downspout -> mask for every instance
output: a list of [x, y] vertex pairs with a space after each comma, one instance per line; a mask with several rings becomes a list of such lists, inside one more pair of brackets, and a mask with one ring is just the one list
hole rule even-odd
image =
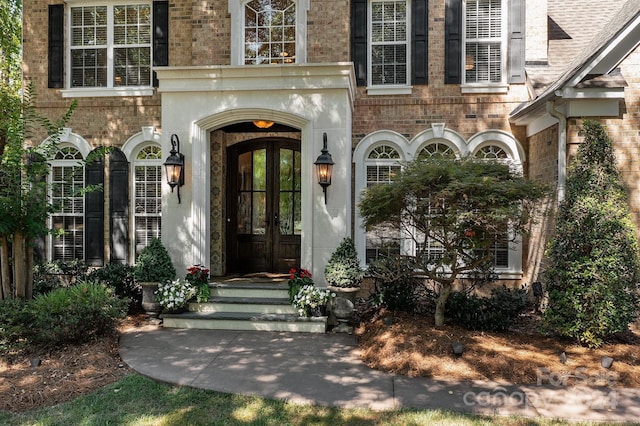
[[558, 169], [557, 196], [557, 203], [559, 204], [564, 200], [565, 196], [567, 165], [567, 121], [565, 116], [561, 112], [556, 109], [553, 101], [546, 101], [546, 109], [548, 113], [559, 121], [558, 138], [558, 156], [557, 165]]

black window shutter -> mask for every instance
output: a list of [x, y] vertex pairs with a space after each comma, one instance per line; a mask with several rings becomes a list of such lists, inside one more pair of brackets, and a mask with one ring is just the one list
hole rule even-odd
[[368, 6], [367, 0], [352, 0], [351, 30], [352, 36], [351, 42], [352, 58], [355, 70], [356, 84], [359, 86], [366, 86], [367, 82], [367, 58], [368, 42], [367, 38]]
[[[168, 1], [153, 1], [153, 23], [154, 27], [153, 38], [153, 66], [169, 66], [169, 5]], [[154, 71], [153, 80], [153, 86], [158, 88], [158, 80], [155, 72]]]
[[462, 66], [461, 62], [462, 50], [462, 0], [446, 0], [445, 13], [445, 84], [461, 84], [461, 74]]
[[110, 189], [109, 193], [110, 207], [110, 259], [111, 263], [127, 263], [129, 255], [129, 183], [129, 165], [123, 152], [119, 149], [115, 149], [110, 153], [109, 170], [109, 175]]
[[525, 83], [525, 77], [525, 9], [524, 0], [509, 0], [509, 26], [508, 63], [508, 83]]
[[48, 12], [48, 88], [62, 88], [64, 84], [64, 4], [57, 5], [48, 5]]
[[[85, 260], [88, 265], [93, 266], [104, 266], [104, 194], [102, 190], [89, 191], [85, 195]], [[85, 167], [85, 182], [87, 186], [92, 185], [104, 185], [104, 162], [102, 156], [98, 156], [89, 164]]]
[[423, 85], [428, 83], [428, 0], [413, 0], [411, 13], [412, 15], [412, 84]]

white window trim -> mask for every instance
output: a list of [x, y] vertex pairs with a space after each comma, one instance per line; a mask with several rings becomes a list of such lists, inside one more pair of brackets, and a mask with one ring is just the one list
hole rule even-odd
[[[79, 150], [83, 158], [86, 159], [92, 149], [90, 144], [84, 138], [77, 134], [72, 132], [72, 128], [63, 128], [59, 135], [58, 145], [61, 149], [66, 146], [71, 146]], [[49, 261], [53, 259], [53, 235], [48, 234], [46, 243], [47, 245], [46, 256]], [[50, 229], [52, 226], [52, 214], [50, 214], [47, 220], [47, 223]], [[51, 143], [51, 138], [49, 137], [42, 142], [43, 145]], [[86, 248], [83, 241], [83, 259]], [[47, 177], [49, 184], [51, 179], [50, 173]], [[50, 195], [51, 188], [49, 188], [49, 197]]]
[[410, 95], [412, 92], [413, 86], [409, 85], [394, 85], [384, 86], [371, 86], [367, 87], [367, 94], [372, 96], [381, 95]]
[[367, 36], [367, 95], [407, 95], [412, 93], [411, 76], [411, 71], [412, 67], [411, 62], [412, 53], [411, 49], [412, 47], [411, 43], [412, 31], [411, 25], [412, 21], [412, 14], [411, 6], [412, 2], [409, 0], [405, 0], [407, 13], [406, 34], [407, 38], [406, 43], [406, 84], [380, 85], [376, 85], [372, 84], [372, 63], [371, 59], [372, 45], [372, 24], [371, 20], [372, 16], [372, 4], [375, 2], [383, 2], [387, 0], [370, 0], [367, 5]]
[[[231, 65], [239, 66], [244, 64], [244, 32], [245, 10], [244, 5], [251, 0], [228, 0], [228, 7], [231, 18]], [[296, 57], [295, 64], [303, 64], [307, 62], [307, 15], [310, 5], [310, 0], [292, 0], [296, 5]], [[258, 65], [246, 65], [249, 66], [260, 66]], [[285, 64], [280, 66], [286, 66]]]
[[[156, 146], [161, 148], [161, 134], [157, 132], [154, 126], [142, 126], [141, 131], [130, 137], [123, 145], [121, 149], [126, 158], [129, 163], [129, 173], [130, 177], [129, 181], [130, 195], [128, 201], [130, 205], [129, 222], [129, 260], [130, 264], [134, 264], [136, 259], [135, 234], [135, 173], [136, 157], [140, 151], [148, 146]], [[159, 159], [159, 164], [162, 165], [163, 160]], [[160, 217], [163, 216], [161, 211]]]
[[151, 87], [138, 87], [140, 88], [128, 87], [124, 88], [118, 87], [120, 88], [76, 88], [59, 90], [63, 98], [74, 98], [97, 97], [120, 97], [143, 96], [151, 96], [155, 93], [155, 89]]
[[[353, 157], [355, 168], [355, 193], [358, 198], [357, 203], [362, 192], [366, 187], [366, 170], [368, 154], [375, 148], [381, 145], [388, 145], [397, 149], [401, 157], [400, 162], [415, 158], [425, 146], [436, 142], [450, 146], [459, 156], [473, 155], [479, 150], [488, 145], [495, 145], [501, 147], [510, 156], [511, 166], [522, 172], [522, 164], [526, 161], [525, 152], [521, 145], [513, 135], [501, 130], [488, 130], [477, 133], [467, 140], [458, 133], [450, 129], [444, 128], [442, 123], [436, 123], [429, 129], [422, 131], [410, 140], [396, 132], [385, 130], [376, 131], [364, 137], [355, 147]], [[501, 280], [523, 278], [522, 257], [523, 249], [522, 238], [519, 236], [509, 243], [509, 267], [496, 267], [495, 271]], [[355, 218], [354, 241], [359, 258], [361, 267], [366, 268], [366, 235], [363, 225], [363, 220], [356, 208]], [[406, 254], [413, 252], [415, 248], [411, 239], [404, 239], [400, 249]]]
[[461, 73], [462, 77], [461, 92], [464, 93], [507, 93], [509, 87], [507, 81], [507, 70], [508, 24], [508, 14], [509, 12], [507, 0], [501, 0], [501, 56], [501, 82], [482, 82], [466, 83], [466, 76], [465, 66], [466, 58], [466, 0], [462, 2], [463, 9], [462, 13], [463, 19], [463, 27], [461, 32], [463, 39], [461, 44], [462, 56], [461, 64], [462, 68]]
[[[47, 177], [48, 185], [48, 195], [50, 199], [53, 197], [52, 174], [54, 167], [83, 167], [83, 181], [85, 185], [84, 166], [81, 160], [60, 160], [54, 159], [49, 162], [50, 166], [50, 172]], [[70, 134], [63, 133], [66, 138], [58, 143], [58, 148], [72, 147], [78, 150], [84, 160], [89, 153], [85, 153], [87, 147], [82, 144], [76, 144], [74, 139], [69, 140]], [[53, 261], [54, 244], [55, 236], [50, 232], [47, 239], [47, 247], [46, 256], [48, 261]], [[47, 222], [49, 229], [53, 229], [53, 216], [68, 216], [77, 217], [77, 214], [64, 214], [54, 211], [49, 214]], [[83, 195], [82, 219], [84, 224], [86, 224], [86, 199]], [[86, 251], [86, 236], [83, 232], [82, 253], [82, 260], [85, 261]]]
[[159, 143], [151, 142], [144, 142], [134, 151], [135, 155], [130, 159], [130, 172], [131, 176], [130, 183], [130, 198], [129, 202], [131, 206], [131, 214], [130, 249], [131, 264], [135, 263], [136, 253], [136, 217], [160, 217], [160, 222], [162, 219], [162, 211], [157, 215], [136, 214], [135, 210], [136, 190], [136, 183], [135, 170], [136, 166], [143, 166], [160, 167], [159, 181], [159, 185], [162, 185], [162, 170], [161, 170], [163, 162], [162, 158], [155, 160], [138, 160], [136, 157], [142, 150], [150, 146], [153, 146], [161, 149], [161, 145]]
[[[71, 7], [109, 6], [118, 5], [141, 4], [148, 4], [152, 9], [152, 2], [144, 0], [100, 1], [90, 2], [86, 2], [82, 0], [66, 0], [65, 3], [71, 6], [66, 8], [65, 15], [66, 24], [65, 39], [65, 69], [67, 70], [65, 78], [65, 85], [66, 89], [59, 90], [63, 98], [107, 97], [150, 96], [154, 94], [155, 90], [152, 86], [153, 82], [153, 75], [151, 75], [150, 86], [86, 87], [71, 88], [71, 45], [72, 29], [70, 24], [71, 20]], [[107, 45], [108, 53], [107, 84], [111, 86], [113, 79], [114, 68], [113, 47], [113, 43]], [[113, 25], [107, 25], [108, 34], [106, 39], [113, 40]], [[113, 7], [108, 9], [109, 22], [113, 23]], [[152, 35], [151, 46], [151, 64], [153, 64], [153, 37]], [[153, 20], [151, 23], [151, 30], [153, 35]]]

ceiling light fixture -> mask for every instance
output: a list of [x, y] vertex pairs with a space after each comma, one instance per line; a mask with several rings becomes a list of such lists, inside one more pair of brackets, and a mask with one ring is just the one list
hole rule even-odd
[[253, 123], [255, 126], [261, 129], [267, 129], [271, 127], [274, 123], [273, 121], [261, 120], [254, 120]]

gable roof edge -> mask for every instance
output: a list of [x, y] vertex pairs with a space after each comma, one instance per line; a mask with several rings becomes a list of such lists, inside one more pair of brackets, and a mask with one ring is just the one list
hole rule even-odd
[[[578, 84], [593, 70], [605, 60], [615, 58], [613, 65], [608, 67], [608, 72], [617, 67], [640, 43], [640, 2], [636, 0], [629, 0], [620, 10], [594, 39], [592, 43], [583, 50], [556, 81], [551, 84], [537, 97], [519, 106], [510, 113], [509, 120], [514, 122], [540, 110], [543, 105], [548, 101], [561, 96], [562, 89], [567, 86], [574, 87]], [[621, 51], [615, 48], [626, 44], [631, 46]]]

